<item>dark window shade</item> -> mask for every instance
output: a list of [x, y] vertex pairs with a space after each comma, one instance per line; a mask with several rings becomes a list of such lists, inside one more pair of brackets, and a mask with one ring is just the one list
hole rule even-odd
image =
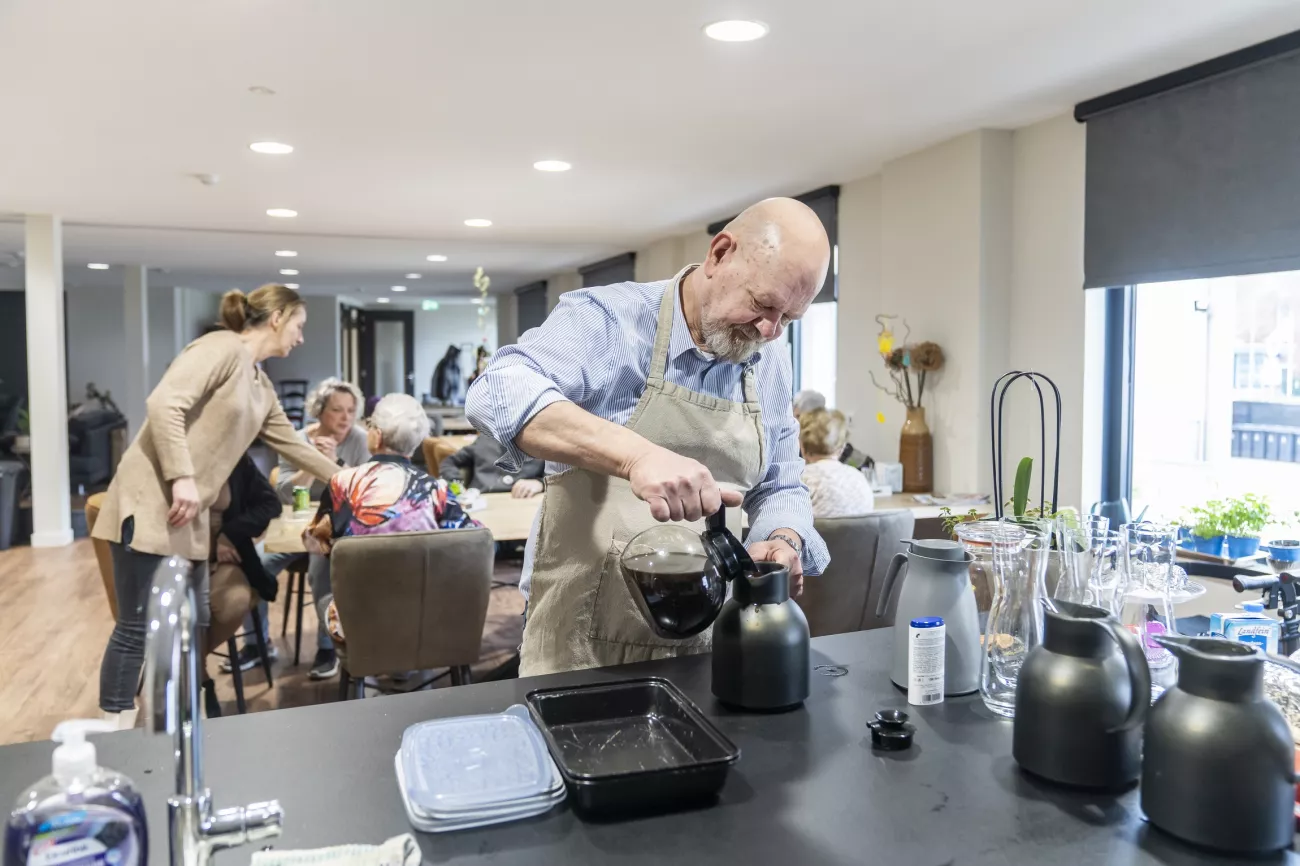
[[[838, 243], [838, 200], [841, 187], [832, 185], [793, 197], [797, 200], [809, 206], [819, 217], [827, 234], [833, 252]], [[814, 303], [837, 301], [838, 280], [833, 260], [822, 288], [814, 299]], [[714, 236], [726, 226], [735, 216], [708, 225], [707, 230], [710, 236]]]
[[628, 252], [579, 268], [579, 273], [582, 277], [583, 288], [635, 281], [635, 252]]
[[547, 285], [545, 281], [538, 281], [516, 289], [518, 334], [521, 336], [529, 330], [540, 326], [545, 320], [548, 314], [547, 305]]
[[1085, 237], [1085, 287], [1092, 288], [1300, 269], [1300, 54], [1294, 34], [1079, 106], [1075, 116], [1087, 121]]

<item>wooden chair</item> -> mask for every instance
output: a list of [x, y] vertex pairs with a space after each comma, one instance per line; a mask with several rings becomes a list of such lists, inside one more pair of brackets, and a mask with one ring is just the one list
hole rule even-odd
[[346, 641], [338, 650], [341, 663], [340, 698], [364, 697], [366, 677], [413, 670], [450, 669], [418, 686], [427, 687], [447, 673], [455, 686], [469, 683], [469, 666], [479, 658], [493, 572], [493, 537], [485, 528], [346, 537], [335, 542], [331, 558], [331, 579], [334, 597]]
[[472, 435], [453, 435], [451, 436], [431, 436], [426, 438], [422, 445], [422, 449], [428, 473], [438, 478], [440, 466], [443, 460], [472, 443], [476, 437]]
[[892, 624], [894, 604], [890, 605], [884, 617], [876, 617], [875, 612], [885, 573], [894, 554], [903, 552], [902, 540], [911, 538], [915, 520], [911, 510], [901, 509], [853, 517], [816, 519], [813, 525], [825, 542], [831, 554], [831, 563], [821, 576], [805, 578], [803, 594], [797, 601], [806, 615], [812, 637], [885, 627]]

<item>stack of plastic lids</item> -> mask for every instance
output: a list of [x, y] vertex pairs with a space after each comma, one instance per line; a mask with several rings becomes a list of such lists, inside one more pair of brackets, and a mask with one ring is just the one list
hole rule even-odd
[[418, 830], [436, 833], [508, 822], [544, 813], [565, 798], [564, 782], [526, 708], [517, 704], [501, 714], [458, 717], [421, 722], [406, 729], [395, 761], [398, 783], [411, 824]]

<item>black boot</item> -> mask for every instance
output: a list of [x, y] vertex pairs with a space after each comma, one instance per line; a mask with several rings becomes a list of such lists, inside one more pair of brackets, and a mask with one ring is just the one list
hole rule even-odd
[[222, 716], [222, 709], [215, 690], [215, 682], [210, 678], [203, 681], [202, 686], [204, 696], [205, 710], [205, 714], [208, 719], [218, 718]]

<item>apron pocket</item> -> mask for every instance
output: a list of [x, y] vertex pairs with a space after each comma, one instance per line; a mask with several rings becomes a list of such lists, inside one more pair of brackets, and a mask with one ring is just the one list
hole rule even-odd
[[605, 557], [593, 606], [590, 634], [591, 639], [624, 645], [660, 649], [678, 649], [707, 648], [711, 642], [711, 628], [694, 637], [683, 639], [667, 639], [659, 637], [652, 629], [624, 575], [620, 562], [625, 543], [612, 540]]

